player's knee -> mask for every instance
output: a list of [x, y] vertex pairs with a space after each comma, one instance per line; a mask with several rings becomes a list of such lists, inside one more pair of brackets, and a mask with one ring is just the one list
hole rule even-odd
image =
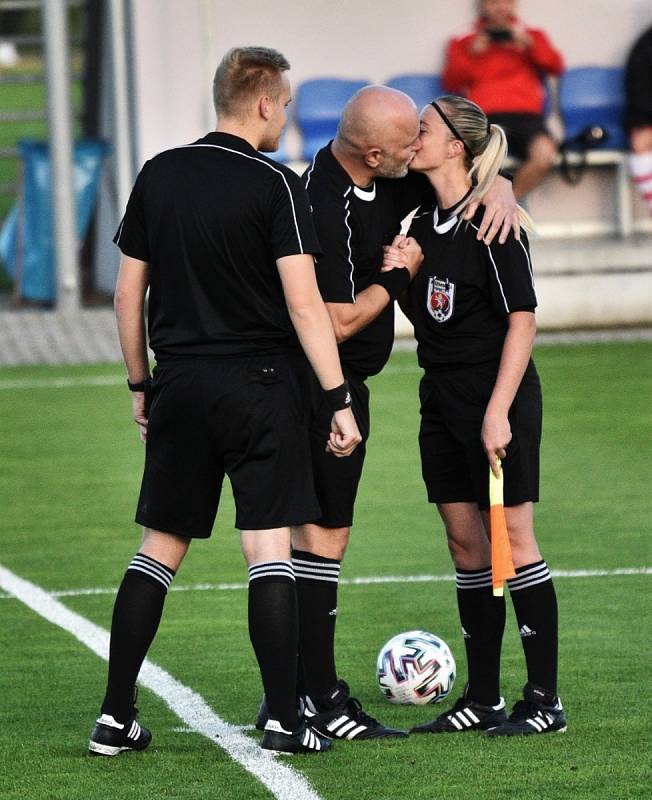
[[475, 537], [472, 541], [468, 539], [454, 536], [448, 531], [448, 546], [454, 566], [459, 569], [480, 569], [487, 566], [490, 562], [491, 557], [489, 543]]
[[348, 544], [350, 533], [350, 527], [330, 528], [309, 524], [296, 529], [293, 535], [293, 549], [312, 553], [322, 557], [342, 561]]
[[557, 148], [553, 140], [546, 136], [541, 136], [534, 140], [528, 152], [528, 162], [542, 171], [548, 171], [554, 164], [557, 154]]
[[140, 552], [177, 571], [190, 545], [192, 539], [148, 528], [144, 528]]

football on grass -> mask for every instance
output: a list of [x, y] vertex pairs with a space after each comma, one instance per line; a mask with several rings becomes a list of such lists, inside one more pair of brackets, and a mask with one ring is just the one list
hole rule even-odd
[[448, 696], [453, 687], [456, 670], [455, 660], [447, 644], [440, 638], [429, 632], [417, 630], [398, 634], [390, 639], [380, 650], [377, 662], [377, 680], [381, 691], [390, 702], [398, 704], [411, 704], [422, 705], [437, 702]]

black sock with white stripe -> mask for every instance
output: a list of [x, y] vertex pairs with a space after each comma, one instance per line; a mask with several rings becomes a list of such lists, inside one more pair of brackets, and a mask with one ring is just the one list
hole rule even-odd
[[134, 686], [143, 661], [159, 626], [166, 594], [175, 573], [171, 568], [142, 553], [138, 553], [133, 558], [124, 576], [115, 600], [111, 630], [109, 668], [107, 688], [101, 712], [110, 715], [117, 721], [124, 724], [133, 716]]
[[249, 600], [248, 613], [250, 638], [258, 661], [270, 718], [277, 721], [287, 731], [295, 731], [299, 725], [296, 701], [298, 635], [297, 602], [295, 581], [291, 561], [273, 561], [255, 564], [249, 567]]
[[306, 551], [292, 550], [292, 561], [297, 583], [297, 592], [299, 615], [299, 646], [303, 679], [302, 683], [307, 693], [313, 701], [325, 695], [334, 688], [337, 682], [335, 659], [335, 632], [337, 613], [337, 597], [340, 566], [340, 561], [323, 557]]
[[526, 660], [529, 682], [555, 695], [557, 690], [558, 628], [558, 614], [556, 594], [549, 570], [545, 561], [541, 561], [516, 569], [516, 577], [507, 581], [514, 607]]
[[500, 701], [500, 655], [505, 622], [505, 598], [493, 596], [492, 587], [491, 566], [478, 570], [470, 570], [456, 569], [457, 598], [461, 624], [465, 642], [468, 668], [468, 697], [477, 703], [488, 706], [496, 706]]

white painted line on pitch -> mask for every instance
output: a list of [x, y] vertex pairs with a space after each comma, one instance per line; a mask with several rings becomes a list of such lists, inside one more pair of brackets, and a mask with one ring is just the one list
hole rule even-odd
[[0, 390], [14, 390], [48, 388], [69, 388], [92, 387], [120, 386], [126, 383], [126, 377], [118, 376], [87, 376], [78, 378], [72, 377], [68, 377], [33, 379], [9, 379], [0, 381]]
[[[400, 583], [425, 583], [454, 582], [457, 577], [453, 574], [433, 575], [425, 574], [423, 575], [365, 576], [350, 578], [340, 578], [339, 585], [376, 585]], [[551, 575], [555, 578], [585, 578], [648, 575], [652, 574], [652, 567], [628, 567], [624, 568], [584, 570], [552, 570]], [[243, 590], [248, 588], [248, 583], [204, 583], [185, 585], [171, 585], [168, 591], [173, 592], [212, 591], [224, 591]], [[72, 597], [116, 594], [116, 587], [95, 587], [77, 589], [49, 591], [49, 595], [53, 597]], [[0, 599], [9, 599], [12, 595], [0, 595]]]
[[[138, 682], [160, 697], [188, 728], [208, 738], [267, 787], [278, 800], [322, 800], [305, 778], [290, 766], [280, 763], [272, 753], [261, 750], [255, 741], [241, 732], [241, 728], [227, 723], [214, 712], [200, 695], [177, 680], [168, 672], [146, 659], [139, 675]], [[40, 587], [22, 578], [0, 565], [0, 587], [48, 621], [67, 631], [102, 659], [108, 660], [109, 644], [109, 632], [69, 609]]]

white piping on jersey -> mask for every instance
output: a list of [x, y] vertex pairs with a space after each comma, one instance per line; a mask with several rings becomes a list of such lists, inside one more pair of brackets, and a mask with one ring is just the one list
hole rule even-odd
[[285, 185], [289, 195], [293, 218], [299, 246], [301, 253], [304, 253], [302, 242], [300, 235], [292, 194], [286, 179], [282, 171], [273, 166], [263, 159], [254, 157], [240, 152], [236, 150], [219, 145], [207, 144], [190, 144], [171, 149], [182, 149], [200, 147], [208, 147], [223, 150], [261, 163], [280, 175]]
[[374, 181], [370, 189], [366, 189], [359, 187], [355, 184], [353, 187], [354, 194], [360, 199], [367, 202], [371, 202], [375, 200], [376, 196], [376, 185]]
[[306, 176], [304, 187], [307, 189], [311, 179], [312, 173], [315, 167], [317, 154], [314, 155], [310, 168], [307, 173]]
[[124, 226], [126, 213], [125, 216], [124, 215], [120, 224], [117, 238], [116, 245], [119, 245], [122, 233]]
[[[499, 276], [496, 264], [491, 251], [490, 245], [485, 245], [487, 248], [493, 267], [495, 272], [496, 278], [507, 313], [509, 314], [510, 310], [507, 302]], [[471, 223], [471, 227], [475, 228], [476, 231], [480, 230], [477, 226]]]
[[[348, 260], [351, 267], [350, 276], [352, 292], [352, 302], [356, 303], [354, 280], [353, 281], [354, 265], [352, 259], [351, 243], [352, 233], [349, 223], [350, 209], [350, 201], [347, 199], [345, 205], [345, 217], [344, 222], [348, 232], [347, 246], [348, 248]], [[351, 186], [349, 186], [343, 196], [346, 199], [351, 190]]]
[[519, 244], [520, 244], [525, 254], [528, 268], [531, 278], [532, 288], [535, 289], [534, 283], [533, 272], [531, 265], [531, 261], [528, 253], [522, 242], [519, 239]]

